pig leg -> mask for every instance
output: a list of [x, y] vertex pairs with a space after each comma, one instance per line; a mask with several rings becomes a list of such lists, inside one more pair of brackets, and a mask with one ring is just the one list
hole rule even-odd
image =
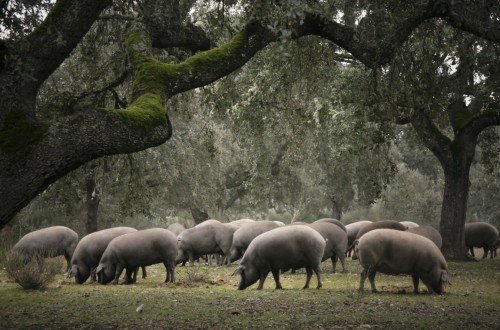
[[346, 273], [348, 272], [346, 262], [345, 254], [340, 254], [339, 257], [340, 261], [342, 265], [343, 271], [341, 272]]
[[164, 262], [164, 265], [166, 269], [167, 273], [165, 283], [170, 283], [174, 282], [174, 277], [175, 263], [171, 261], [167, 261], [169, 262]]
[[71, 268], [70, 261], [71, 263], [71, 256], [65, 252], [64, 255], [65, 258], [67, 262], [67, 265], [66, 272], [69, 272]]
[[412, 274], [412, 277], [414, 289], [414, 293], [417, 294], [419, 293], [418, 287], [419, 285], [419, 276], [416, 274]]
[[365, 291], [364, 290], [364, 283], [366, 279], [366, 271], [368, 270], [363, 269], [363, 270], [360, 275], [360, 283], [358, 291], [361, 292]]
[[257, 290], [262, 290], [263, 288], [264, 283], [267, 276], [269, 272], [269, 270], [260, 270], [260, 274], [259, 285], [258, 284]]
[[141, 266], [142, 272], [142, 277], [144, 280], [147, 276], [146, 268], [145, 266]]
[[375, 283], [375, 279], [376, 271], [372, 270], [368, 275], [368, 276], [372, 290], [372, 293], [376, 293], [379, 291], [376, 288]]
[[[364, 283], [367, 277], [370, 279], [370, 283], [372, 287], [372, 292], [377, 292], [375, 286], [374, 280], [375, 274], [375, 273], [370, 267], [363, 269], [363, 270], [360, 275], [360, 286], [358, 290], [359, 292], [363, 292], [364, 290]], [[373, 284], [372, 282], [373, 279]]]
[[321, 288], [322, 286], [322, 274], [321, 270], [318, 265], [317, 267], [314, 267], [313, 270], [317, 277], [318, 282], [317, 289]]
[[133, 276], [130, 283], [136, 283], [137, 279], [137, 275], [139, 267], [134, 267], [132, 271], [132, 274]]
[[188, 255], [189, 261], [191, 266], [194, 266], [194, 253], [192, 251], [188, 251]]
[[123, 272], [124, 266], [120, 264], [117, 264], [115, 273], [115, 277], [113, 283], [114, 284], [118, 284], [119, 278], [122, 272]]
[[90, 283], [97, 282], [97, 278], [96, 271], [97, 265], [92, 265], [90, 266], [91, 270]]
[[313, 272], [311, 267], [307, 267], [305, 268], [306, 270], [306, 282], [303, 288], [304, 289], [305, 289], [309, 288], [309, 284], [312, 277]]
[[126, 267], [126, 271], [125, 276], [123, 279], [122, 284], [128, 284], [135, 283], [136, 279], [137, 268], [134, 268]]
[[272, 273], [274, 279], [276, 284], [276, 289], [282, 289], [282, 287], [280, 281], [279, 274], [279, 270], [273, 270]]
[[336, 266], [338, 258], [339, 257], [335, 254], [333, 254], [331, 258], [332, 264], [332, 272], [335, 273], [336, 273]]

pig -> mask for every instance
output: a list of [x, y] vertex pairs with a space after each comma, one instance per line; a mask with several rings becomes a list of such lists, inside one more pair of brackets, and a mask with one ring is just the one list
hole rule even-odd
[[77, 233], [70, 229], [64, 226], [53, 226], [31, 232], [22, 237], [12, 248], [12, 252], [17, 253], [21, 256], [23, 263], [28, 263], [33, 256], [45, 258], [63, 255], [66, 260], [67, 264], [66, 270], [69, 271], [70, 267], [70, 262], [78, 242], [79, 237]]
[[311, 223], [299, 221], [295, 221], [289, 224], [287, 225], [308, 225]]
[[217, 253], [229, 256], [234, 233], [238, 228], [238, 227], [229, 223], [224, 224], [216, 220], [206, 220], [200, 224], [181, 233], [177, 238], [178, 242], [179, 254], [176, 259], [175, 264], [184, 263], [188, 261], [193, 264], [195, 260], [204, 255]]
[[441, 249], [442, 245], [442, 237], [438, 230], [430, 226], [424, 225], [426, 226], [420, 226], [412, 228], [410, 228], [406, 231], [423, 236], [429, 239], [434, 242], [439, 249]]
[[359, 262], [363, 268], [361, 275], [359, 291], [363, 293], [364, 287], [364, 282], [368, 276], [373, 293], [377, 292], [375, 284], [375, 276], [377, 272], [388, 274], [411, 274], [413, 281], [414, 293], [418, 293], [419, 279], [425, 284], [429, 292], [440, 294], [444, 293], [444, 284], [448, 282], [448, 265], [442, 253], [435, 243], [425, 237], [404, 231], [398, 231], [390, 229], [376, 229], [367, 233], [357, 240], [355, 249], [359, 258]]
[[[70, 269], [67, 275], [68, 278], [75, 277], [75, 282], [78, 284], [83, 284], [92, 274], [92, 280], [96, 281], [95, 274], [95, 270], [104, 252], [110, 241], [116, 237], [129, 233], [136, 232], [138, 231], [136, 229], [129, 227], [115, 227], [101, 230], [84, 236], [77, 245], [70, 263]], [[143, 268], [143, 279], [146, 275], [145, 268]]]
[[324, 218], [320, 219], [313, 222], [328, 222], [334, 224], [338, 226], [345, 232], [346, 232], [346, 228], [344, 224], [339, 220], [332, 218]]
[[360, 229], [365, 225], [371, 223], [372, 223], [372, 221], [366, 220], [362, 220], [347, 225], [345, 226], [346, 228], [348, 240], [348, 255], [346, 256], [350, 257], [352, 252], [354, 248], [354, 242]]
[[231, 263], [241, 258], [249, 245], [254, 238], [261, 234], [270, 230], [282, 227], [274, 221], [269, 221], [265, 220], [263, 221], [259, 221], [252, 223], [246, 224], [241, 227], [234, 232], [231, 248], [230, 247], [229, 262]]
[[[392, 220], [381, 220], [379, 221], [374, 222], [365, 225], [360, 228], [356, 237], [356, 241], [360, 238], [365, 234], [370, 231], [375, 229], [379, 229], [383, 228], [396, 230], [401, 231], [406, 231], [406, 227], [402, 224], [396, 221]], [[354, 250], [354, 252], [352, 256], [352, 260], [356, 260], [357, 258], [356, 250]]]
[[419, 224], [416, 223], [411, 221], [400, 221], [400, 223], [404, 225], [406, 228], [407, 229], [419, 227]]
[[246, 219], [242, 219], [231, 221], [230, 224], [235, 225], [239, 228], [244, 225], [248, 223], [253, 223], [256, 221], [252, 219], [248, 219], [244, 218]]
[[484, 252], [482, 259], [484, 259], [488, 256], [488, 252], [490, 252], [490, 258], [493, 259], [496, 254], [497, 244], [499, 237], [499, 233], [496, 227], [490, 224], [483, 222], [465, 223], [465, 243], [467, 248], [470, 252], [470, 254], [474, 257], [474, 253], [473, 248], [476, 247], [483, 248]]
[[276, 289], [282, 289], [279, 277], [279, 271], [283, 272], [292, 269], [306, 268], [307, 277], [304, 289], [308, 288], [314, 270], [318, 280], [317, 289], [322, 288], [322, 279], [320, 266], [326, 243], [324, 238], [315, 230], [307, 226], [299, 225], [280, 227], [261, 234], [251, 242], [234, 274], [239, 274], [241, 278], [238, 289], [242, 290], [253, 284], [259, 280], [258, 290], [262, 289], [266, 278], [269, 272], [272, 272], [276, 285]]
[[322, 261], [329, 259], [332, 261], [333, 273], [337, 272], [336, 271], [336, 264], [338, 259], [340, 259], [344, 273], [346, 273], [347, 269], [345, 261], [345, 255], [346, 253], [348, 240], [346, 232], [342, 230], [340, 226], [327, 222], [316, 222], [306, 226], [315, 230], [322, 235], [326, 243]]
[[186, 230], [185, 226], [179, 223], [171, 223], [167, 228], [167, 230], [170, 230], [176, 236], [177, 236], [181, 233]]
[[177, 242], [176, 236], [169, 230], [162, 228], [151, 228], [122, 235], [115, 238], [109, 243], [100, 260], [96, 272], [100, 284], [106, 284], [112, 281], [116, 285], [120, 276], [124, 269], [126, 268], [128, 284], [132, 282], [132, 273], [139, 267], [152, 265], [162, 262], [167, 270], [166, 283], [174, 281], [175, 259], [178, 253]]

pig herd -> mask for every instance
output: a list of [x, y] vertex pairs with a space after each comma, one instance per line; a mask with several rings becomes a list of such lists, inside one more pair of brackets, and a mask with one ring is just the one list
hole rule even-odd
[[[345, 225], [337, 219], [325, 218], [312, 223], [298, 222], [287, 225], [278, 221], [258, 221], [243, 219], [225, 223], [215, 220], [208, 220], [189, 229], [178, 223], [170, 225], [167, 229], [157, 228], [138, 230], [128, 227], [116, 227], [102, 230], [86, 235], [80, 241], [75, 231], [63, 226], [54, 226], [32, 232], [21, 238], [13, 248], [25, 263], [35, 254], [42, 258], [63, 255], [67, 262], [67, 277], [74, 277], [76, 283], [81, 284], [90, 279], [102, 284], [117, 283], [124, 270], [123, 282], [128, 284], [136, 282], [138, 270], [142, 267], [142, 278], [146, 277], [146, 266], [163, 263], [166, 270], [165, 282], [173, 282], [176, 265], [194, 262], [209, 255], [221, 256], [218, 263], [228, 265], [240, 259], [234, 274], [241, 276], [238, 289], [242, 290], [259, 281], [257, 289], [262, 289], [267, 275], [272, 273], [277, 289], [281, 288], [280, 273], [304, 268], [307, 276], [304, 288], [308, 288], [313, 274], [317, 276], [317, 288], [322, 287], [321, 263], [330, 258], [334, 273], [339, 258], [343, 272], [347, 272], [346, 255], [359, 260], [362, 268], [359, 290], [363, 291], [366, 278], [370, 281], [372, 292], [376, 292], [375, 277], [377, 272], [388, 274], [407, 274], [412, 276], [414, 292], [418, 293], [419, 281], [423, 283], [430, 293], [444, 293], [444, 286], [448, 281], [448, 265], [441, 251], [442, 238], [438, 231], [430, 226], [420, 226], [414, 222], [386, 220], [372, 222], [365, 220]], [[484, 248], [483, 260], [490, 253], [491, 258], [495, 257], [499, 238], [498, 230], [488, 223], [478, 222], [465, 225], [465, 243], [472, 256], [474, 247]]]

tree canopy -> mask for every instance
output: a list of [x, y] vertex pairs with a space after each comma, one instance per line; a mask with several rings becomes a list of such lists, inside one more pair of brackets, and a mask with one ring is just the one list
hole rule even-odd
[[[6, 0], [0, 6], [0, 199], [0, 228], [8, 223], [14, 215], [51, 184], [85, 163], [104, 156], [132, 153], [160, 145], [172, 137], [172, 113], [177, 103], [172, 101], [175, 96], [212, 83], [239, 70], [269, 70], [270, 62], [283, 68], [281, 75], [288, 85], [262, 80], [235, 82], [249, 88], [235, 105], [234, 97], [218, 103], [219, 109], [212, 109], [201, 101], [199, 105], [214, 114], [214, 125], [218, 125], [217, 116], [230, 116], [242, 135], [263, 133], [260, 140], [249, 152], [255, 160], [268, 149], [278, 156], [265, 177], [251, 175], [261, 163], [234, 162], [235, 172], [223, 185], [238, 188], [243, 181], [259, 190], [278, 176], [315, 176], [331, 191], [318, 191], [318, 195], [339, 206], [351, 198], [353, 183], [369, 204], [386, 183], [383, 174], [394, 170], [390, 163], [375, 159], [387, 154], [389, 130], [384, 129], [388, 118], [397, 123], [411, 123], [426, 146], [437, 156], [445, 171], [445, 200], [467, 202], [469, 169], [475, 153], [477, 137], [482, 130], [499, 122], [497, 65], [488, 61], [497, 58], [500, 35], [500, 4], [492, 0], [479, 2], [423, 0], [410, 4], [399, 1], [311, 1], [289, 0], [273, 4], [267, 1], [125, 1], [65, 0], [36, 2]], [[447, 208], [453, 202], [444, 202], [442, 219], [450, 212], [461, 220], [441, 222], [442, 231], [453, 231], [447, 254], [456, 256], [463, 241], [463, 229], [457, 229], [465, 220], [465, 206], [458, 211]], [[344, 150], [331, 146], [346, 134], [321, 129], [339, 123], [348, 132], [359, 132], [359, 137], [343, 144]], [[347, 72], [360, 78], [359, 86], [328, 81], [328, 76], [341, 76]], [[369, 140], [380, 142], [369, 157], [352, 152]], [[287, 166], [284, 173], [283, 159], [287, 161], [310, 161], [310, 171]], [[297, 127], [279, 128], [281, 116], [300, 119]], [[326, 140], [305, 151], [294, 139]], [[280, 47], [277, 58], [251, 60], [273, 47]], [[281, 139], [271, 139], [264, 127], [274, 125], [282, 134]], [[353, 111], [336, 113], [331, 105], [340, 103], [353, 107]], [[446, 113], [452, 128], [444, 133], [438, 130]], [[241, 189], [219, 206], [225, 208], [245, 192]], [[296, 196], [287, 195], [288, 187], [280, 186], [285, 204]], [[356, 88], [363, 89], [367, 97], [356, 103]], [[336, 181], [338, 172], [348, 173], [349, 182]], [[373, 172], [370, 156], [376, 164], [387, 164]], [[210, 30], [198, 22], [216, 22]], [[456, 72], [445, 72], [454, 66], [444, 64], [457, 62]], [[230, 92], [232, 87], [221, 83], [216, 86]], [[465, 94], [473, 99], [467, 104], [461, 99]], [[329, 71], [314, 70], [332, 64]], [[372, 172], [369, 180], [361, 180], [367, 172]], [[78, 76], [67, 86], [68, 76]], [[212, 151], [209, 140], [203, 150]], [[268, 113], [255, 111], [257, 104]], [[441, 89], [444, 84], [454, 90]], [[193, 210], [201, 206], [193, 202]], [[363, 66], [374, 71], [363, 71]]]

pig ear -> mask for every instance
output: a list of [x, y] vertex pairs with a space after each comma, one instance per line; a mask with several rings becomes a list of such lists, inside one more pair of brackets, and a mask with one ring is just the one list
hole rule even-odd
[[448, 273], [445, 271], [443, 271], [441, 275], [441, 281], [444, 283], [450, 284], [451, 285], [450, 281], [449, 283]]
[[104, 270], [105, 266], [103, 264], [99, 264], [97, 268], [95, 269], [95, 273], [98, 274]]
[[243, 274], [245, 269], [245, 267], [243, 266], [239, 266], [232, 275], [232, 276], [239, 275]]
[[68, 272], [67, 271], [67, 276], [65, 277], [69, 278], [74, 277], [78, 272], [78, 267], [75, 265], [74, 264]]

